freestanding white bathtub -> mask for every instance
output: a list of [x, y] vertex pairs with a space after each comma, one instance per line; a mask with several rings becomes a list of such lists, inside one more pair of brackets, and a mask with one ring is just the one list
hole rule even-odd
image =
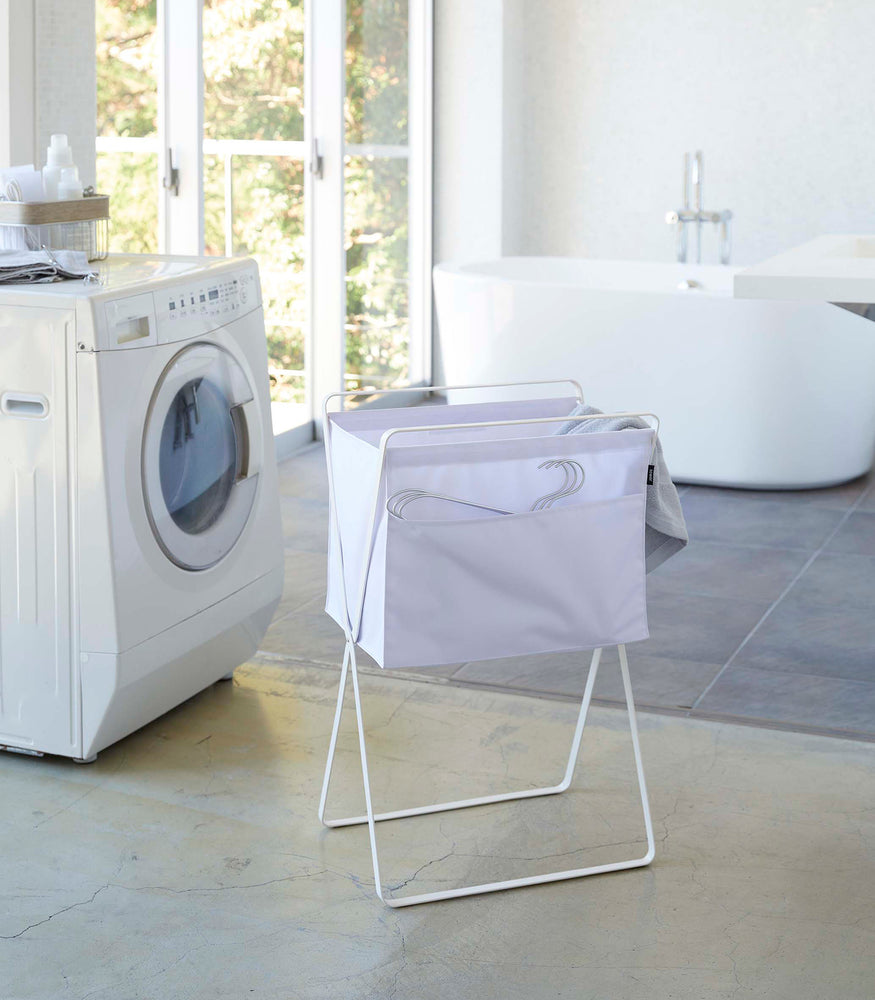
[[734, 487], [795, 489], [836, 484], [863, 474], [871, 467], [875, 450], [875, 322], [830, 303], [740, 300], [732, 297], [733, 268], [644, 262], [518, 257], [467, 265], [438, 264], [434, 272], [440, 359], [447, 384], [572, 377], [583, 383], [586, 401], [602, 409], [650, 409], [662, 418], [661, 437], [671, 472], [678, 481]]

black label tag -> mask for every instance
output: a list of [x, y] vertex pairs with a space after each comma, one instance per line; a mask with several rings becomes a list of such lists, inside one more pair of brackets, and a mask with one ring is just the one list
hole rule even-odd
[[649, 465], [647, 472], [647, 485], [654, 485], [654, 473], [655, 469], [654, 465]]

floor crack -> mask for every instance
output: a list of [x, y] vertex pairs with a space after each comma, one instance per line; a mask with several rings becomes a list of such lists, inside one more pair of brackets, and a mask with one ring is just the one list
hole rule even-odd
[[438, 864], [446, 860], [455, 854], [455, 850], [451, 850], [446, 854], [439, 858], [428, 861], [422, 865], [407, 879], [399, 883], [387, 887], [392, 891], [396, 891], [404, 887], [416, 879], [419, 874], [425, 869], [431, 865]]
[[27, 926], [17, 933], [10, 935], [0, 935], [0, 939], [7, 940], [13, 940], [21, 937], [29, 931], [35, 928], [47, 923], [58, 916], [73, 909], [91, 904], [101, 892], [110, 887], [112, 883], [108, 883], [101, 886], [87, 899], [73, 903], [60, 909], [41, 920], [35, 922]]

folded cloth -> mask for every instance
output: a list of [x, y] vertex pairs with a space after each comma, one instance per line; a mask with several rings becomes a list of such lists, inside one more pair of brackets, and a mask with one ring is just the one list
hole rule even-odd
[[0, 255], [0, 283], [46, 283], [68, 278], [83, 278], [95, 272], [89, 264], [86, 253], [80, 251], [48, 250], [27, 251], [23, 250], [1, 250]]
[[[646, 486], [645, 541], [646, 573], [650, 572], [687, 545], [688, 535], [678, 493], [672, 481], [663, 456], [661, 445], [657, 439], [654, 461], [653, 483]], [[608, 417], [602, 419], [571, 421], [562, 425], [557, 433], [564, 434], [642, 429], [650, 426], [640, 417]], [[587, 404], [580, 404], [568, 415], [572, 417], [603, 413]]]

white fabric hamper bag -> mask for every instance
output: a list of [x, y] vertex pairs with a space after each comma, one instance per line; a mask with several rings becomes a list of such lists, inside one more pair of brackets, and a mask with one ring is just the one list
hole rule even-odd
[[[561, 421], [494, 427], [471, 426], [482, 422], [566, 417], [578, 400], [554, 398], [510, 402], [350, 411], [329, 414], [332, 485], [327, 611], [381, 667], [416, 667], [527, 654], [590, 649], [647, 639], [644, 532], [646, 479], [656, 437], [653, 429], [557, 435]], [[467, 425], [456, 429], [417, 429], [452, 423]], [[385, 434], [385, 461], [380, 449]]]

